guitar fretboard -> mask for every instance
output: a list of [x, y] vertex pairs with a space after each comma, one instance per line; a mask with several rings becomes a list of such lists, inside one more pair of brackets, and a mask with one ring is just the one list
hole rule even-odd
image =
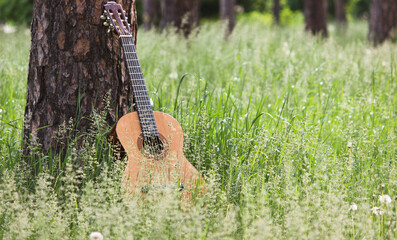
[[121, 42], [123, 48], [126, 65], [129, 73], [132, 89], [134, 102], [137, 110], [141, 127], [142, 132], [144, 137], [159, 136], [152, 109], [150, 101], [139, 62], [132, 36], [130, 35], [120, 35]]

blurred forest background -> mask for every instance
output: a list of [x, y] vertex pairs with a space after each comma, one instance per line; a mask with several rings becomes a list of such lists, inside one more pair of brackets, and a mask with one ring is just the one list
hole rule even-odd
[[[0, 0], [0, 21], [17, 24], [29, 24], [31, 20], [33, 7], [33, 0]], [[247, 14], [259, 14], [271, 17], [275, 0], [236, 0], [236, 4], [240, 6], [238, 9], [242, 15]], [[280, 0], [281, 10], [281, 23], [287, 24], [291, 24], [291, 16], [295, 14], [300, 14], [303, 12], [304, 4], [304, 0]], [[346, 0], [346, 11], [348, 18], [352, 19], [363, 18], [367, 18], [368, 16], [370, 4], [370, 0]], [[199, 14], [202, 20], [205, 19], [215, 19], [219, 18], [219, 1], [215, 0], [200, 0], [200, 10]], [[143, 23], [143, 3], [146, 0], [137, 0], [138, 18], [139, 23]], [[335, 19], [335, 0], [330, 0], [328, 3], [328, 14], [331, 19]]]

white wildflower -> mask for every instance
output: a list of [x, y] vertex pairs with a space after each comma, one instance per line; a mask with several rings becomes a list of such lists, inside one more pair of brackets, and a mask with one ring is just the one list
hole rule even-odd
[[390, 196], [388, 195], [380, 195], [379, 197], [379, 201], [383, 204], [390, 204], [391, 202], [392, 201]]
[[178, 78], [178, 74], [175, 72], [173, 72], [169, 74], [169, 78], [176, 79]]
[[358, 206], [354, 203], [351, 204], [353, 205], [350, 205], [349, 211], [356, 211], [358, 208]]
[[384, 213], [383, 210], [382, 210], [378, 207], [373, 207], [370, 211], [375, 215], [382, 215]]
[[352, 147], [352, 142], [348, 142], [347, 146], [350, 150]]
[[2, 29], [4, 33], [8, 34], [16, 32], [16, 28], [13, 26], [9, 25], [5, 24], [7, 25], [3, 25]]
[[99, 232], [92, 232], [89, 237], [90, 237], [90, 240], [103, 240], [103, 235]]

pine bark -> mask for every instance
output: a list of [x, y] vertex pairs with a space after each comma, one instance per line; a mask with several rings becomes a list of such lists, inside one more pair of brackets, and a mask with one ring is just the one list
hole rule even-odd
[[281, 10], [280, 4], [280, 0], [274, 0], [273, 7], [273, 11], [274, 23], [275, 25], [279, 25], [280, 21], [280, 8]]
[[392, 30], [397, 28], [397, 0], [372, 0], [370, 8], [369, 29], [369, 33], [368, 38], [376, 45], [383, 43], [387, 39], [391, 38]]
[[336, 0], [334, 1], [335, 7], [335, 18], [338, 28], [344, 28], [347, 26], [346, 9], [346, 1], [344, 0]]
[[236, 0], [220, 0], [220, 10], [221, 20], [225, 23], [227, 24], [227, 29], [229, 35], [233, 30], [235, 25], [235, 12], [234, 8]]
[[318, 35], [319, 34], [324, 37], [328, 37], [327, 26], [327, 0], [305, 0], [304, 5], [304, 11], [306, 26], [305, 25], [305, 30], [310, 32], [314, 35]]
[[154, 26], [158, 26], [159, 24], [159, 17], [160, 13], [159, 4], [159, 0], [143, 0], [143, 26], [145, 30], [149, 30]]
[[[56, 137], [59, 129], [62, 124], [68, 124], [71, 118], [75, 123], [75, 132], [86, 132], [90, 124], [89, 118], [93, 111], [100, 112], [105, 108], [104, 98], [108, 93], [111, 101], [109, 111], [105, 121], [112, 126], [118, 119], [117, 118], [127, 113], [132, 101], [129, 79], [122, 61], [121, 45], [117, 36], [113, 34], [107, 34], [100, 16], [103, 12], [103, 6], [106, 1], [74, 0], [63, 1], [59, 0], [35, 0], [31, 28], [31, 45], [28, 76], [27, 102], [25, 110], [24, 151], [25, 155], [30, 153], [30, 146], [40, 145], [43, 152], [50, 148], [55, 152], [59, 150], [63, 140]], [[136, 42], [137, 26], [135, 0], [118, 0], [126, 10]]]
[[162, 14], [161, 27], [165, 28], [171, 25], [177, 28], [178, 31], [182, 31], [185, 37], [189, 35], [193, 28], [197, 26], [199, 22], [199, 8], [200, 0], [161, 0], [161, 10]]

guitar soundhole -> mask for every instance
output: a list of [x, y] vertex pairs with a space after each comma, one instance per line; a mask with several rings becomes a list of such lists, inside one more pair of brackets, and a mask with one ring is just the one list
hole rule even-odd
[[159, 134], [159, 136], [153, 136], [145, 137], [141, 134], [138, 139], [138, 148], [144, 156], [150, 159], [159, 160], [163, 159], [167, 154], [168, 150], [168, 145], [166, 140], [163, 135]]

